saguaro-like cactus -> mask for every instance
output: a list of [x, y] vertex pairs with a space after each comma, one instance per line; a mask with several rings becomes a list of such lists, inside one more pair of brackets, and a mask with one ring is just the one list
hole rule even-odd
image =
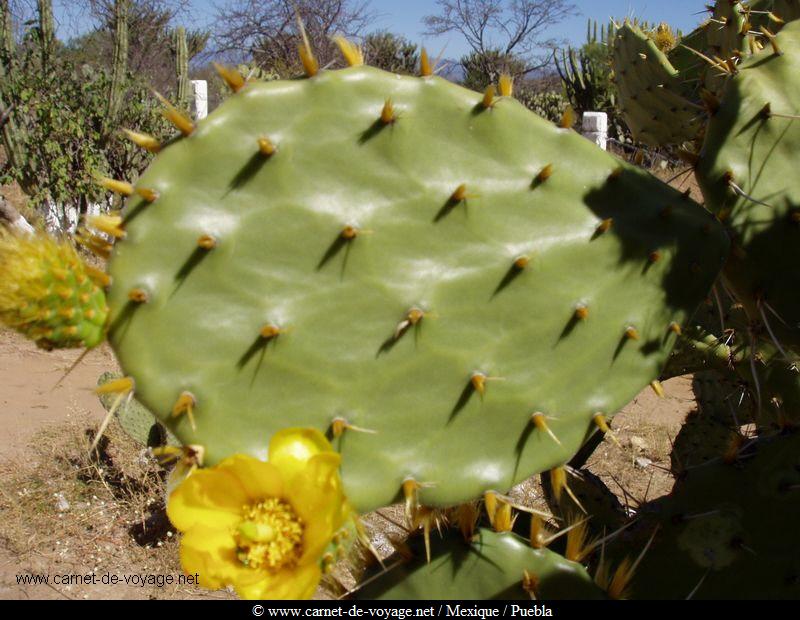
[[129, 42], [128, 31], [129, 0], [116, 0], [114, 8], [115, 21], [114, 42], [114, 50], [112, 74], [108, 103], [107, 122], [111, 125], [115, 124], [124, 94], [124, 86], [127, 75]]
[[181, 26], [176, 29], [175, 34], [175, 53], [176, 65], [177, 87], [177, 103], [180, 109], [188, 109], [190, 90], [190, 85], [188, 65], [188, 55], [187, 40], [185, 28]]

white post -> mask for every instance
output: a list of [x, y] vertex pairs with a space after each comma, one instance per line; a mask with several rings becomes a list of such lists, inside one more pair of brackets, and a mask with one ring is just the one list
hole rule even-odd
[[605, 151], [607, 149], [608, 127], [608, 118], [606, 113], [602, 112], [584, 112], [582, 120], [582, 134]]
[[208, 107], [207, 84], [206, 80], [191, 80], [193, 94], [195, 118], [198, 120], [205, 118], [208, 114]]

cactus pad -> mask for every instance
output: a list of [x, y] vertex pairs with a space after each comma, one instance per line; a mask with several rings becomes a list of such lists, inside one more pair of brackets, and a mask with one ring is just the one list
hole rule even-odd
[[[125, 208], [125, 237], [117, 244], [110, 263], [112, 316], [109, 338], [126, 373], [135, 379], [138, 398], [185, 443], [204, 445], [208, 465], [238, 451], [263, 456], [271, 434], [290, 425], [330, 429], [343, 456], [343, 479], [349, 499], [361, 511], [391, 503], [408, 477], [418, 481], [420, 502], [441, 506], [466, 501], [489, 489], [505, 490], [521, 479], [567, 461], [592, 431], [596, 412], [612, 415], [659, 374], [674, 340], [668, 325], [683, 322], [707, 292], [726, 252], [726, 239], [719, 223], [694, 203], [642, 171], [626, 165], [572, 131], [556, 128], [508, 97], [490, 100], [439, 78], [402, 77], [367, 67], [355, 67], [302, 80], [249, 83], [186, 136], [165, 147], [137, 184], [159, 194], [151, 205], [134, 196]], [[530, 422], [535, 411], [544, 414], [559, 443]]]
[[697, 169], [698, 177], [709, 208], [723, 218], [732, 232], [735, 246], [724, 273], [751, 317], [768, 321], [779, 338], [788, 345], [800, 346], [800, 304], [796, 295], [800, 289], [800, 274], [796, 267], [800, 242], [800, 181], [796, 168], [796, 158], [800, 137], [799, 107], [800, 93], [795, 75], [800, 59], [800, 22], [795, 21], [786, 25], [775, 39], [778, 53], [768, 44], [763, 51], [741, 63], [738, 73], [728, 81], [717, 113], [711, 120]]
[[[595, 585], [583, 566], [546, 549], [533, 549], [521, 538], [511, 533], [498, 533], [485, 529], [480, 529], [470, 544], [465, 543], [461, 535], [453, 531], [446, 532], [444, 540], [433, 536], [431, 563], [426, 563], [423, 549], [418, 549], [417, 560], [400, 566], [372, 581], [357, 593], [358, 598], [364, 600], [386, 600], [486, 599], [530, 600], [531, 596], [542, 599], [604, 599], [606, 594]], [[534, 590], [528, 593], [523, 586], [523, 578], [527, 570], [533, 581], [527, 585]]]
[[655, 146], [678, 144], [694, 139], [701, 130], [704, 120], [704, 111], [694, 100], [692, 93], [697, 86], [674, 68], [665, 54], [659, 50], [654, 41], [635, 25], [626, 22], [617, 32], [614, 42], [614, 71], [624, 117], [636, 140]]

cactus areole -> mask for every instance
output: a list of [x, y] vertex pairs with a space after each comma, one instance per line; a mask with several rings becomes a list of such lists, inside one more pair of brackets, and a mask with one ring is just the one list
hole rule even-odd
[[[500, 489], [567, 461], [594, 430], [597, 413], [609, 417], [658, 376], [676, 336], [670, 325], [683, 325], [707, 293], [728, 249], [723, 229], [713, 217], [678, 192], [599, 149], [574, 132], [554, 126], [509, 97], [480, 95], [436, 77], [404, 77], [359, 65], [293, 81], [249, 82], [197, 126], [180, 122], [182, 136], [165, 146], [139, 181], [124, 210], [124, 237], [116, 244], [110, 264], [110, 340], [126, 373], [136, 379], [137, 397], [186, 444], [204, 445], [207, 465], [239, 452], [264, 458], [270, 435], [292, 425], [328, 431], [342, 454], [342, 474], [347, 494], [357, 509], [368, 510], [396, 500], [404, 481], [416, 480], [421, 502], [438, 506], [468, 500], [488, 489]], [[534, 412], [546, 416], [548, 433], [532, 422]]]

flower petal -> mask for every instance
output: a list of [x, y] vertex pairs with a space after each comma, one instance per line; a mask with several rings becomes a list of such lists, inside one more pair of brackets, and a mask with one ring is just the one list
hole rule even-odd
[[307, 428], [289, 428], [278, 432], [272, 436], [269, 446], [269, 462], [279, 468], [286, 480], [301, 472], [308, 460], [319, 453], [335, 453], [331, 445], [322, 433], [315, 429]]
[[187, 477], [170, 495], [167, 504], [167, 513], [171, 522], [178, 530], [185, 531], [197, 525], [223, 528], [233, 526], [241, 520], [241, 508], [248, 500], [245, 490], [233, 473], [220, 467], [200, 470]]
[[218, 467], [228, 471], [237, 478], [239, 483], [244, 489], [250, 503], [272, 497], [281, 497], [284, 487], [280, 470], [270, 463], [264, 462], [248, 455], [237, 454], [224, 460]]
[[252, 584], [263, 579], [263, 572], [251, 569], [242, 565], [237, 556], [236, 543], [230, 531], [202, 526], [199, 526], [185, 533], [181, 540], [180, 554], [182, 566], [186, 574], [196, 574], [199, 584], [209, 589], [219, 589], [231, 585], [239, 586]]
[[321, 578], [321, 571], [317, 563], [301, 564], [291, 569], [285, 569], [274, 574], [269, 574], [257, 583], [235, 584], [237, 593], [242, 599], [256, 600], [271, 599], [275, 600], [302, 599], [309, 599], [314, 593]]

